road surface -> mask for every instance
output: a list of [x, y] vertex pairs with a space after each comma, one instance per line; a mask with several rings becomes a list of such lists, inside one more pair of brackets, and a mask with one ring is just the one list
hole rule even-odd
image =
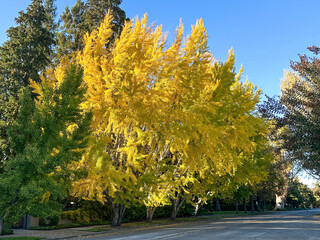
[[320, 209], [315, 209], [313, 210], [304, 210], [296, 211], [278, 212], [266, 215], [260, 215], [248, 217], [231, 218], [218, 220], [209, 220], [172, 227], [157, 229], [153, 229], [122, 232], [111, 235], [107, 233], [95, 236], [88, 236], [80, 239], [95, 240], [115, 239], [122, 240], [194, 240], [199, 239], [203, 240], [210, 239], [220, 240], [233, 239], [239, 240], [248, 239], [277, 239], [293, 240], [291, 239], [306, 240], [320, 240]]

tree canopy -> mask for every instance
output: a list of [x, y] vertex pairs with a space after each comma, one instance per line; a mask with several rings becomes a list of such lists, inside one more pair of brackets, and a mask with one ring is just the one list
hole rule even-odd
[[30, 91], [26, 87], [21, 94], [21, 107], [17, 120], [11, 127], [9, 132], [10, 144], [14, 152], [14, 156], [10, 157], [4, 167], [4, 171], [0, 176], [0, 229], [3, 221], [16, 222], [23, 214], [31, 213], [35, 216], [46, 217], [60, 213], [62, 206], [60, 201], [65, 198], [70, 185], [72, 174], [70, 166], [73, 162], [79, 161], [83, 153], [90, 130], [91, 113], [81, 114], [80, 105], [83, 99], [84, 91], [82, 84], [82, 71], [74, 65], [65, 68], [61, 66], [55, 71], [49, 71], [46, 77], [41, 77], [41, 83], [33, 83], [41, 97], [35, 102], [31, 97]]
[[[320, 168], [319, 155], [320, 151], [319, 138], [319, 113], [320, 115], [319, 106], [320, 97], [319, 99], [319, 75], [320, 65], [317, 56], [310, 58], [305, 55], [300, 57], [300, 61], [291, 63], [292, 68], [295, 72], [289, 73], [291, 72], [286, 73], [282, 85], [281, 103], [286, 107], [285, 118], [287, 126], [287, 130], [284, 136], [285, 143], [285, 147], [293, 160], [297, 161], [303, 168], [308, 170], [309, 172], [318, 177], [320, 176]], [[317, 55], [320, 49], [316, 47], [312, 47], [308, 49], [314, 54]]]
[[[226, 62], [214, 59], [208, 45], [208, 35], [202, 19], [197, 20], [190, 34], [184, 38], [184, 27], [182, 23], [177, 27], [173, 41], [169, 42], [161, 26], [149, 25], [147, 15], [127, 22], [124, 11], [120, 9], [121, 0], [78, 0], [71, 10], [67, 7], [61, 16], [62, 24], [59, 32], [54, 21], [55, 11], [53, 0], [33, 0], [25, 12], [21, 12], [17, 20], [17, 27], [8, 29], [9, 39], [0, 50], [0, 87], [5, 90], [0, 96], [3, 159], [8, 159], [0, 176], [0, 223], [12, 221], [26, 213], [44, 217], [61, 212], [61, 202], [70, 191], [76, 197], [112, 204], [114, 216], [112, 226], [119, 226], [125, 209], [136, 204], [145, 205], [147, 209], [147, 218], [150, 222], [156, 207], [173, 204], [171, 219], [175, 219], [182, 204], [186, 202], [199, 206], [213, 198], [235, 199], [238, 205], [241, 199], [260, 191], [262, 185], [257, 185], [267, 178], [273, 157], [268, 136], [270, 124], [258, 111], [257, 105], [261, 92], [248, 80], [242, 81], [242, 67], [236, 72], [234, 51], [230, 49]], [[290, 128], [283, 127], [283, 133], [289, 133]]]
[[19, 108], [18, 99], [18, 93], [23, 87], [27, 87], [29, 83], [29, 78], [39, 83], [40, 79], [40, 73], [45, 70], [47, 66], [51, 63], [53, 54], [55, 24], [54, 19], [56, 10], [53, 4], [53, 0], [33, 0], [31, 4], [27, 7], [26, 11], [19, 12], [19, 16], [15, 19], [17, 26], [11, 27], [7, 30], [7, 35], [8, 39], [0, 48], [0, 138], [1, 161], [7, 158], [11, 153], [6, 130], [13, 122], [17, 116]]
[[113, 32], [110, 38], [110, 42], [113, 42], [116, 37], [120, 34], [126, 20], [126, 14], [119, 6], [123, 0], [87, 0], [85, 1], [79, 0], [76, 3], [71, 9], [67, 6], [61, 16], [62, 25], [60, 26], [60, 30], [57, 35], [58, 39], [57, 51], [58, 59], [62, 56], [69, 55], [73, 52], [80, 50], [84, 47], [83, 36], [88, 32], [90, 32], [97, 28], [100, 25], [109, 10], [112, 14], [113, 18], [112, 23], [112, 28]]
[[146, 201], [141, 197], [139, 179], [144, 179], [143, 187], [151, 188], [150, 183], [156, 183], [154, 193], [162, 191], [158, 181], [164, 177], [169, 187], [166, 194], [172, 198], [190, 192], [197, 178], [204, 179], [210, 171], [217, 175], [234, 174], [246, 158], [256, 150], [259, 143], [252, 140], [259, 135], [265, 136], [268, 127], [256, 110], [260, 91], [255, 89], [249, 81], [240, 82], [241, 72], [235, 73], [233, 51], [230, 51], [228, 59], [225, 63], [214, 61], [207, 45], [208, 37], [202, 20], [198, 21], [183, 45], [183, 24], [177, 28], [175, 41], [168, 47], [160, 26], [155, 28], [147, 26], [147, 17], [126, 23], [119, 38], [115, 42], [111, 50], [107, 48], [107, 43], [113, 32], [111, 27], [112, 17], [107, 15], [100, 27], [85, 36], [85, 45], [77, 58], [84, 71], [84, 81], [88, 87], [86, 94], [86, 101], [83, 105], [84, 109], [94, 112], [92, 125], [93, 135], [89, 145], [89, 150], [82, 161], [88, 170], [88, 178], [75, 183], [75, 191], [82, 195], [102, 201], [108, 200], [128, 207], [134, 201]]

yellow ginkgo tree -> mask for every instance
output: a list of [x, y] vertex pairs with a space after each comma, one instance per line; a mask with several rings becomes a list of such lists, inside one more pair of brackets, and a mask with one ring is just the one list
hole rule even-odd
[[258, 101], [260, 91], [256, 90], [250, 82], [240, 83], [240, 73], [235, 73], [233, 52], [231, 51], [225, 64], [214, 60], [207, 44], [208, 36], [202, 20], [198, 20], [189, 37], [183, 38], [183, 25], [179, 24], [174, 41], [169, 45], [161, 28], [147, 25], [147, 16], [126, 23], [121, 34], [111, 47], [107, 42], [112, 33], [111, 18], [108, 14], [98, 29], [84, 36], [84, 49], [77, 54], [77, 62], [82, 66], [84, 73], [84, 83], [87, 87], [86, 100], [82, 106], [84, 110], [93, 113], [91, 138], [88, 149], [79, 167], [85, 168], [88, 174], [86, 178], [74, 183], [74, 192], [79, 196], [112, 203], [114, 215], [112, 226], [120, 225], [125, 208], [136, 202], [145, 203], [152, 216], [156, 207], [166, 204], [172, 199], [174, 208], [173, 219], [184, 200], [191, 194], [195, 194], [197, 189], [192, 187], [197, 179], [205, 179], [208, 171], [222, 175], [235, 172], [241, 161], [237, 154], [244, 152], [254, 152], [256, 147], [251, 138], [261, 131], [264, 135], [266, 127], [257, 128], [258, 123], [265, 124], [256, 113], [255, 106]]

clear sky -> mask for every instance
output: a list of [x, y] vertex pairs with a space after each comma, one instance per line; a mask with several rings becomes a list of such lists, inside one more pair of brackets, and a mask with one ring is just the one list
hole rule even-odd
[[[215, 0], [123, 0], [121, 7], [130, 19], [148, 13], [149, 21], [158, 25], [162, 24], [164, 31], [169, 32], [169, 41], [172, 40], [175, 29], [181, 18], [185, 28], [185, 33], [190, 34], [191, 24], [195, 24], [197, 19], [202, 18], [209, 34], [209, 46], [215, 57], [225, 61], [230, 47], [234, 48], [238, 70], [241, 63], [244, 68], [244, 79], [246, 75], [252, 83], [262, 89], [264, 93], [272, 96], [280, 93], [280, 79], [283, 75], [283, 69], [289, 69], [290, 60], [298, 61], [298, 53], [305, 54], [308, 46], [316, 45], [320, 46], [320, 29], [319, 18], [320, 0]], [[0, 45], [6, 40], [5, 30], [14, 25], [14, 18], [18, 16], [18, 12], [25, 9], [32, 0], [1, 0], [0, 7]], [[73, 6], [76, 0], [55, 0], [58, 8], [58, 14], [62, 12], [66, 5]]]
[[[316, 0], [240, 0], [144, 0], [123, 0], [121, 7], [130, 19], [136, 16], [142, 17], [144, 13], [148, 13], [149, 21], [158, 25], [162, 24], [164, 31], [169, 32], [169, 40], [171, 40], [175, 29], [181, 19], [185, 26], [185, 34], [190, 33], [190, 26], [195, 23], [197, 19], [202, 18], [209, 34], [209, 46], [215, 57], [224, 61], [230, 48], [234, 48], [238, 70], [241, 63], [244, 68], [244, 79], [247, 75], [250, 81], [263, 90], [266, 94], [271, 95], [280, 94], [280, 79], [283, 75], [283, 69], [288, 69], [290, 65], [290, 60], [298, 60], [298, 53], [307, 53], [306, 46], [319, 45], [320, 35], [319, 13], [320, 1]], [[31, 0], [2, 0], [0, 4], [0, 43], [5, 42], [5, 30], [14, 24], [14, 19], [20, 10], [24, 10]], [[66, 5], [73, 6], [76, 0], [57, 0], [58, 13], [62, 12]]]
[[301, 0], [297, 1], [293, 0], [183, 0], [164, 0], [160, 1], [140, 0], [124, 0], [122, 6], [130, 18], [138, 15], [140, 16], [147, 12], [150, 20], [158, 24], [163, 24], [163, 29], [172, 33], [179, 22], [180, 17], [186, 28], [186, 32], [190, 32], [190, 25], [195, 23], [196, 19], [203, 18], [206, 27], [209, 35], [209, 46], [215, 57], [225, 61], [229, 48], [233, 47], [235, 52], [235, 56], [237, 63], [237, 69], [242, 64], [244, 68], [244, 78], [247, 74], [250, 81], [263, 90], [263, 92], [269, 95], [279, 94], [280, 90], [279, 84], [280, 79], [283, 75], [283, 69], [289, 68], [290, 64], [290, 60], [298, 60], [298, 53], [306, 53], [306, 47], [313, 45], [319, 44], [320, 36], [319, 11], [320, 1]]

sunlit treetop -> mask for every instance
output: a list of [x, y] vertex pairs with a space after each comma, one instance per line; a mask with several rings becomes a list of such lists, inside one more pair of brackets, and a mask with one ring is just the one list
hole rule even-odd
[[120, 199], [129, 197], [139, 190], [135, 188], [140, 178], [150, 170], [158, 172], [155, 177], [172, 170], [167, 176], [173, 177], [176, 184], [187, 185], [187, 181], [194, 181], [194, 173], [197, 172], [201, 178], [205, 177], [207, 171], [213, 171], [221, 175], [235, 172], [242, 159], [238, 155], [242, 152], [251, 153], [255, 152], [256, 144], [251, 139], [257, 135], [266, 133], [267, 129], [265, 122], [257, 115], [256, 110], [260, 92], [248, 81], [242, 83], [240, 79], [242, 70], [236, 74], [234, 55], [232, 49], [225, 63], [214, 60], [207, 44], [208, 36], [202, 20], [198, 20], [192, 28], [191, 34], [184, 39], [182, 23], [178, 26], [174, 41], [169, 45], [161, 26], [148, 25], [146, 14], [141, 20], [137, 18], [132, 22], [126, 22], [121, 34], [110, 47], [107, 43], [112, 33], [111, 16], [107, 15], [99, 28], [85, 35], [83, 50], [78, 53], [77, 60], [84, 70], [84, 83], [87, 87], [86, 100], [82, 105], [84, 110], [93, 112], [92, 128], [93, 132], [90, 149], [83, 162], [89, 169], [89, 176], [85, 181], [76, 183], [76, 189], [83, 194], [97, 197], [101, 200], [108, 196]]

